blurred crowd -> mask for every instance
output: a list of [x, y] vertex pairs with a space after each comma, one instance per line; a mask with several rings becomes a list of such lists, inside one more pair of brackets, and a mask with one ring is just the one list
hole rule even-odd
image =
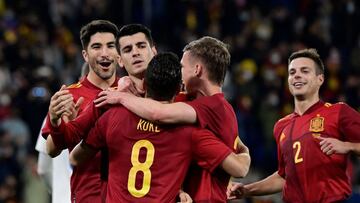
[[[231, 102], [235, 110], [239, 126], [239, 136], [249, 148], [252, 156], [252, 171], [257, 171], [262, 177], [277, 169], [276, 145], [272, 135], [273, 124], [281, 117], [292, 112], [292, 97], [287, 88], [287, 58], [292, 51], [307, 47], [312, 47], [318, 50], [326, 66], [326, 80], [321, 93], [323, 100], [330, 102], [344, 101], [360, 112], [360, 20], [359, 2], [355, 0], [218, 0], [102, 0], [0, 0], [0, 202], [31, 202], [33, 188], [42, 187], [36, 175], [36, 162], [37, 156], [34, 147], [42, 122], [47, 112], [51, 95], [59, 89], [61, 84], [70, 84], [78, 80], [83, 62], [79, 34], [80, 27], [94, 19], [108, 19], [120, 26], [129, 23], [143, 23], [151, 29], [159, 51], [173, 51], [181, 57], [182, 49], [186, 43], [205, 35], [216, 37], [229, 44], [232, 57], [224, 88], [227, 99]], [[358, 161], [355, 158], [354, 187], [358, 188], [360, 174]]]

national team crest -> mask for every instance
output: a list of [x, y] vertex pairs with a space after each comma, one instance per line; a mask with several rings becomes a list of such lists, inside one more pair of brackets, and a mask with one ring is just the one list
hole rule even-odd
[[324, 117], [320, 117], [319, 115], [315, 118], [311, 119], [310, 124], [310, 126], [309, 131], [314, 132], [320, 132], [324, 131]]

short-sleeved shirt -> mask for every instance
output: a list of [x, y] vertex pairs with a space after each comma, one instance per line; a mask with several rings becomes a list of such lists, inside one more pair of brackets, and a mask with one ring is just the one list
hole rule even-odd
[[[208, 129], [214, 133], [219, 138], [230, 148], [234, 148], [235, 141], [238, 135], [238, 129], [236, 117], [233, 108], [226, 100], [222, 92], [214, 95], [201, 97], [187, 103], [196, 110], [198, 123], [201, 128]], [[207, 201], [214, 202], [222, 202], [226, 201], [226, 189], [230, 179], [230, 175], [220, 168], [216, 169], [212, 174], [196, 165], [192, 164], [184, 185], [184, 190], [189, 193], [195, 202]]]
[[288, 202], [332, 202], [344, 200], [351, 194], [351, 173], [352, 167], [349, 158], [349, 154], [338, 154], [326, 155], [321, 151], [319, 142], [322, 141], [317, 137], [334, 138], [343, 141], [356, 142], [360, 142], [360, 114], [344, 103], [332, 104], [320, 101], [311, 107], [302, 115], [293, 113], [281, 119], [275, 124], [274, 131], [274, 135], [277, 142], [279, 166], [278, 167], [278, 174], [286, 180], [283, 190], [283, 201]]
[[194, 126], [166, 125], [161, 125], [154, 124], [137, 116], [122, 106], [118, 106], [110, 109], [101, 116], [94, 127], [90, 132], [85, 142], [93, 148], [98, 149], [107, 146], [109, 153], [109, 174], [107, 195], [106, 202], [175, 202], [178, 193], [192, 158], [199, 160], [198, 164], [211, 172], [222, 162], [224, 158], [230, 154], [231, 150], [209, 131], [204, 129], [195, 128]]
[[[99, 152], [93, 160], [78, 167], [74, 167], [71, 179], [71, 198], [72, 202], [89, 202], [93, 203], [100, 202], [102, 196], [101, 191], [105, 191], [106, 186], [106, 182], [101, 181], [101, 153]], [[64, 149], [68, 148], [70, 152], [81, 140], [85, 136], [84, 131], [80, 132], [73, 131], [74, 128], [67, 128], [65, 122], [62, 123], [60, 128], [56, 129], [51, 126], [49, 119], [48, 119], [46, 124], [42, 131], [43, 136], [47, 137], [48, 133], [52, 135], [53, 141], [56, 147]], [[71, 85], [67, 88], [73, 96], [75, 103], [82, 96], [84, 100], [79, 109], [78, 116], [82, 114], [84, 110], [87, 106], [91, 106], [93, 101], [102, 90], [93, 84], [85, 77], [78, 82], [78, 83]], [[112, 86], [116, 86], [118, 79], [117, 77]]]

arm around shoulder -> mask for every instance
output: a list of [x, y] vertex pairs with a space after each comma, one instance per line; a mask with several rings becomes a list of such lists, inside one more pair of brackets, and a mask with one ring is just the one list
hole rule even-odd
[[169, 123], [195, 123], [197, 118], [196, 117], [196, 113], [194, 109], [189, 105], [185, 103], [181, 102], [177, 102], [169, 104], [161, 103], [161, 102], [149, 99], [137, 97], [133, 95], [127, 93], [123, 93], [121, 100], [121, 104], [139, 116], [154, 122]]

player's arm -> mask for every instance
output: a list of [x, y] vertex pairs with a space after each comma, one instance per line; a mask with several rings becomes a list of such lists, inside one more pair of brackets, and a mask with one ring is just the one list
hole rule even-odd
[[69, 146], [74, 146], [77, 144], [87, 135], [91, 128], [95, 123], [97, 119], [101, 116], [101, 111], [97, 108], [91, 103], [87, 106], [77, 118], [68, 122], [61, 122], [59, 126], [57, 127], [50, 126], [50, 134], [47, 139], [47, 151], [50, 156], [55, 157], [59, 155], [63, 149]]
[[70, 160], [71, 165], [76, 166], [78, 166], [94, 157], [98, 151], [87, 144], [83, 141], [82, 141], [74, 148], [70, 154], [69, 160]]
[[346, 154], [351, 152], [358, 156], [360, 156], [360, 143], [355, 143], [351, 142], [341, 141], [337, 139], [333, 138], [329, 138], [319, 137], [320, 141], [320, 147], [324, 154], [331, 155], [335, 153], [340, 154]]
[[239, 183], [233, 183], [231, 187], [229, 189], [227, 193], [229, 199], [237, 199], [254, 196], [259, 196], [272, 194], [276, 193], [281, 192], [283, 188], [285, 183], [285, 179], [278, 174], [278, 172], [276, 172], [264, 179], [256, 182], [244, 185], [245, 184]]
[[177, 102], [169, 104], [165, 104], [160, 102], [145, 98], [137, 97], [131, 94], [125, 92], [109, 91], [104, 91], [99, 94], [98, 99], [94, 100], [96, 107], [104, 106], [104, 105], [120, 103], [121, 104], [139, 116], [151, 121], [157, 122], [168, 123], [195, 123], [197, 118], [196, 115], [196, 111], [189, 105], [185, 103], [181, 102]]
[[219, 166], [223, 168], [226, 172], [232, 176], [241, 178], [247, 174], [250, 164], [250, 156], [245, 153], [236, 154], [231, 151], [234, 151], [227, 146], [217, 137], [209, 130], [202, 129], [196, 131], [192, 134], [192, 138], [193, 144], [192, 148], [194, 155], [195, 160], [197, 160], [197, 164], [210, 172]]
[[350, 151], [358, 156], [360, 156], [360, 143], [355, 143], [349, 142], [347, 143], [349, 146]]
[[73, 166], [77, 166], [89, 160], [94, 157], [99, 150], [100, 149], [106, 146], [105, 131], [106, 128], [107, 130], [108, 123], [113, 116], [113, 114], [111, 115], [107, 115], [106, 112], [103, 116], [96, 121], [94, 126], [89, 131], [88, 136], [79, 143], [71, 152], [69, 158], [70, 162]]
[[83, 101], [83, 97], [79, 99], [76, 104], [74, 103], [72, 94], [70, 94], [69, 90], [67, 90], [65, 85], [62, 85], [62, 86], [59, 91], [58, 91], [51, 97], [50, 102], [49, 109], [49, 113], [48, 115], [50, 119], [49, 120], [52, 126], [56, 127], [60, 125], [61, 119], [62, 117], [66, 117], [65, 120], [66, 121], [74, 119], [76, 117], [78, 110], [80, 106]]
[[238, 178], [242, 178], [246, 176], [248, 172], [250, 165], [250, 156], [247, 154], [243, 153], [239, 154], [231, 153], [223, 160], [220, 166], [229, 174], [234, 177]]
[[243, 173], [243, 175], [242, 177], [246, 176], [248, 172], [250, 167], [251, 161], [250, 153], [248, 147], [243, 143], [239, 137], [237, 137], [235, 142], [236, 146], [236, 163], [240, 165], [238, 167], [237, 165], [237, 170], [242, 173]]
[[[236, 149], [237, 153], [232, 153], [229, 155], [222, 161], [221, 166], [226, 172], [234, 177], [241, 178], [246, 176], [249, 170], [251, 162], [251, 158], [249, 152], [248, 147], [244, 144], [242, 142], [238, 137], [235, 142], [236, 146]], [[226, 145], [222, 146], [226, 148]]]
[[80, 106], [83, 101], [83, 98], [80, 98], [75, 104], [73, 101], [73, 97], [63, 84], [59, 91], [58, 91], [52, 96], [50, 101], [49, 110], [46, 123], [46, 127], [45, 134], [43, 130], [43, 136], [46, 140], [47, 153], [53, 158], [60, 154], [64, 147], [60, 147], [56, 142], [57, 140], [61, 140], [62, 144], [64, 142], [62, 136], [58, 133], [53, 133], [50, 131], [55, 129], [53, 128], [58, 128], [63, 122], [67, 122], [70, 120], [74, 119], [77, 115]]
[[46, 150], [48, 155], [52, 158], [58, 157], [57, 156], [61, 153], [63, 149], [56, 146], [52, 138], [52, 136], [53, 135], [49, 134], [46, 140]]
[[338, 126], [339, 130], [345, 139], [343, 141], [330, 137], [326, 138], [324, 137], [320, 137], [320, 147], [323, 152], [328, 155], [335, 154], [333, 153], [342, 154], [353, 153], [358, 156], [360, 156], [360, 113], [356, 111], [347, 105], [345, 104], [336, 104], [340, 106], [340, 110], [338, 120]]

